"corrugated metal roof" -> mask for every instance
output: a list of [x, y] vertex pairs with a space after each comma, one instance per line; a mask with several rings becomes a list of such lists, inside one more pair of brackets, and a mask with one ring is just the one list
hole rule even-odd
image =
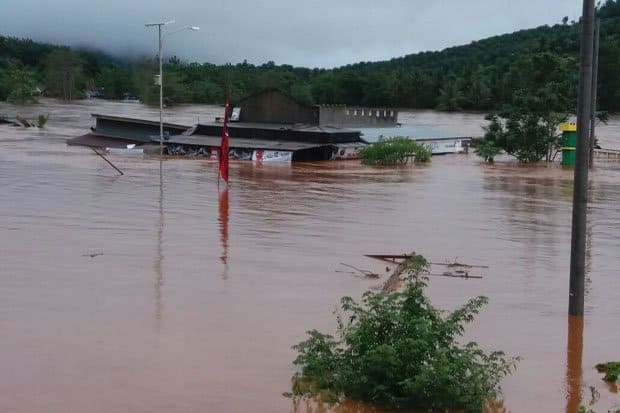
[[89, 133], [84, 135], [83, 135], [70, 139], [66, 141], [68, 145], [74, 146], [84, 146], [106, 148], [104, 147], [117, 148], [126, 148], [128, 144], [137, 143], [133, 140], [96, 134]]
[[[346, 128], [341, 128], [329, 126], [322, 126], [307, 124], [273, 123], [245, 122], [229, 122], [228, 127], [232, 129], [256, 129], [279, 130], [301, 131], [319, 133], [328, 133], [332, 134], [337, 133], [354, 133], [359, 132], [359, 130]], [[208, 123], [203, 123], [196, 125], [215, 126], [222, 127], [223, 123], [213, 122]]]
[[[248, 149], [262, 149], [269, 150], [292, 151], [329, 146], [331, 144], [321, 144], [304, 142], [284, 141], [276, 141], [256, 139], [235, 138], [231, 137], [229, 141], [231, 148]], [[221, 137], [217, 136], [195, 135], [188, 136], [180, 135], [171, 137], [166, 143], [169, 144], [200, 146], [220, 147], [221, 143]]]
[[[151, 125], [159, 126], [159, 120], [149, 120], [133, 118], [129, 118], [125, 117], [92, 113], [91, 117], [109, 120], [130, 123], [140, 124]], [[170, 128], [185, 129], [189, 129], [190, 126], [172, 123], [164, 122], [164, 127]]]

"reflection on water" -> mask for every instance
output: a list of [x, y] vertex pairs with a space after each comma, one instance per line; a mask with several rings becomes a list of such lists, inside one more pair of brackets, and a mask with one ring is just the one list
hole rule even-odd
[[163, 312], [163, 306], [162, 289], [164, 284], [163, 265], [164, 258], [163, 253], [163, 248], [162, 244], [163, 240], [164, 220], [164, 212], [163, 201], [164, 195], [163, 172], [163, 160], [159, 159], [159, 200], [158, 204], [159, 210], [159, 219], [157, 227], [157, 247], [154, 264], [155, 274], [154, 288], [155, 308], [155, 318], [158, 331], [161, 327], [161, 324]]
[[[345, 401], [340, 403], [334, 404], [327, 403], [323, 401], [318, 397], [312, 398], [296, 396], [292, 398], [292, 402], [293, 406], [290, 413], [316, 413], [321, 412], [344, 413], [393, 413], [393, 411], [386, 410], [364, 403], [349, 401]], [[504, 405], [503, 399], [495, 401], [489, 401], [483, 408], [483, 413], [507, 413], [508, 411]], [[425, 413], [421, 410], [408, 410], [407, 413]], [[444, 413], [458, 413], [454, 411], [447, 411]]]
[[[506, 160], [487, 166], [471, 155], [436, 157], [428, 167], [370, 168], [353, 161], [256, 166], [249, 162], [231, 162], [231, 188], [226, 193], [217, 189], [217, 162], [201, 159], [155, 159], [111, 154], [111, 160], [126, 173], [121, 178], [88, 149], [65, 146], [65, 138], [83, 133], [91, 124], [90, 111], [157, 119], [157, 110], [137, 105], [92, 102], [58, 105], [45, 101], [43, 109], [51, 113], [47, 131], [0, 127], [0, 332], [0, 412], [30, 413], [66, 411], [101, 413], [136, 411], [165, 411], [272, 412], [321, 410], [280, 396], [289, 389], [295, 355], [290, 346], [302, 340], [307, 329], [332, 330], [335, 325], [332, 310], [342, 295], [357, 297], [381, 281], [361, 279], [336, 272], [340, 261], [381, 273], [383, 264], [364, 258], [362, 254], [399, 253], [414, 250], [437, 262], [451, 259], [491, 266], [481, 281], [433, 278], [427, 291], [436, 305], [451, 310], [476, 295], [488, 295], [490, 303], [469, 328], [467, 339], [478, 341], [485, 349], [500, 349], [521, 359], [514, 374], [503, 381], [504, 403], [489, 411], [562, 411], [575, 405], [579, 388], [596, 387], [601, 396], [594, 409], [607, 412], [618, 400], [592, 367], [598, 362], [616, 359], [620, 332], [613, 328], [619, 316], [617, 274], [620, 263], [620, 163], [598, 163], [592, 175], [588, 235], [588, 286], [582, 363], [572, 363], [574, 353], [566, 320], [569, 264], [572, 172], [556, 167], [524, 167]], [[426, 112], [406, 114], [406, 122], [436, 123], [442, 127], [476, 129], [476, 115], [461, 117]], [[222, 113], [219, 107], [183, 106], [167, 110], [166, 118], [181, 124]], [[352, 411], [371, 411], [369, 406], [346, 405]], [[93, 258], [81, 256], [93, 252], [104, 253]], [[4, 112], [19, 109], [0, 104]], [[42, 111], [36, 105], [23, 111]]]
[[567, 388], [566, 392], [567, 396], [566, 413], [576, 413], [582, 401], [582, 375], [583, 369], [582, 365], [583, 351], [583, 337], [584, 317], [578, 316], [568, 316], [567, 360], [566, 363], [566, 380]]
[[220, 193], [218, 207], [219, 213], [218, 222], [219, 220], [220, 235], [222, 247], [222, 252], [220, 257], [221, 261], [224, 265], [224, 271], [222, 277], [225, 279], [228, 275], [228, 232], [229, 210], [229, 198], [228, 189], [226, 186]]
[[329, 404], [317, 399], [302, 397], [293, 397], [293, 406], [290, 413], [323, 413], [327, 412], [340, 413], [383, 413], [384, 411], [375, 407], [359, 403], [351, 402], [349, 401], [337, 404]]

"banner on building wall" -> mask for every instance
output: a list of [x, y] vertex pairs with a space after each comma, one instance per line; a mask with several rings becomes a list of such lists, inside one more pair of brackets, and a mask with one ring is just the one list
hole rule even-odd
[[259, 162], [292, 162], [292, 152], [288, 151], [275, 151], [258, 149], [253, 151], [252, 157], [252, 161]]

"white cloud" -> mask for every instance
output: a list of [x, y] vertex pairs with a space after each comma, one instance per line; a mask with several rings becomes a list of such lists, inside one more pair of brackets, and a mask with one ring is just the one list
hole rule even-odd
[[156, 31], [145, 29], [144, 22], [175, 18], [177, 27], [188, 24], [201, 26], [201, 32], [186, 32], [175, 34], [166, 40], [165, 55], [176, 55], [185, 60], [217, 63], [247, 61], [258, 64], [271, 60], [279, 64], [318, 67], [330, 67], [363, 61], [382, 60], [426, 50], [437, 50], [494, 35], [542, 25], [559, 23], [563, 15], [575, 20], [580, 16], [582, 2], [578, 0], [353, 0], [236, 0], [192, 0], [158, 1], [134, 0], [95, 0], [91, 1], [69, 0], [4, 0], [0, 22], [0, 34], [73, 45], [85, 45], [113, 53], [127, 55], [156, 54]]

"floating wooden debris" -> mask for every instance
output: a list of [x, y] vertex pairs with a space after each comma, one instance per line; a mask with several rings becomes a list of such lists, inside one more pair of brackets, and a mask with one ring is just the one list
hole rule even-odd
[[[371, 271], [360, 269], [351, 265], [345, 264], [346, 263], [341, 263], [339, 264], [352, 269], [353, 269], [359, 273], [361, 273], [364, 277], [371, 278], [378, 278], [380, 275]], [[349, 272], [347, 273], [356, 274], [353, 272]]]
[[[364, 256], [371, 258], [395, 263], [404, 260], [408, 260], [415, 256], [415, 251], [410, 254], [365, 254]], [[435, 265], [446, 266], [450, 268], [479, 268], [488, 269], [490, 266], [480, 265], [473, 265], [469, 264], [461, 263], [455, 260], [454, 262], [446, 262], [442, 263], [436, 262], [429, 262], [429, 265]]]
[[456, 262], [449, 263], [445, 263], [429, 262], [429, 264], [434, 265], [438, 265], [450, 267], [454, 267], [473, 268], [481, 268], [488, 269], [489, 267], [490, 266], [478, 265], [472, 265], [460, 263], [455, 261]]
[[406, 259], [399, 263], [381, 289], [381, 293], [385, 295], [389, 294], [398, 290], [401, 286], [403, 281], [401, 278], [402, 273], [409, 267], [410, 263], [409, 259]]
[[17, 114], [16, 119], [23, 127], [33, 127], [36, 125], [30, 121], [18, 115]]
[[[442, 263], [434, 262], [429, 262], [429, 271], [423, 276], [434, 277], [443, 277], [467, 279], [483, 279], [482, 275], [471, 274], [473, 268], [487, 269], [490, 267], [483, 265], [472, 265], [458, 262], [458, 261]], [[415, 256], [415, 252], [408, 254], [365, 254], [366, 257], [388, 262], [398, 264], [384, 285], [382, 291], [384, 295], [398, 290], [402, 284], [402, 274], [409, 267], [411, 259]], [[444, 266], [448, 269], [439, 273], [431, 271], [432, 266]]]
[[5, 124], [12, 126], [22, 126], [19, 122], [11, 120], [8, 119], [2, 116], [0, 116], [0, 125]]
[[414, 254], [415, 256], [415, 252], [410, 253], [412, 254], [400, 254], [396, 255], [382, 254], [369, 254], [363, 255], [370, 258], [377, 259], [390, 262], [398, 262], [395, 260], [405, 260], [410, 259]]
[[93, 252], [95, 253], [82, 254], [82, 257], [88, 257], [93, 258], [95, 257], [104, 255], [103, 252]]
[[482, 279], [483, 277], [479, 275], [471, 275], [467, 272], [459, 271], [451, 272], [447, 271], [440, 274], [438, 274], [432, 273], [427, 275], [432, 276], [443, 277], [460, 278], [464, 278], [466, 279], [470, 278], [477, 279]]

